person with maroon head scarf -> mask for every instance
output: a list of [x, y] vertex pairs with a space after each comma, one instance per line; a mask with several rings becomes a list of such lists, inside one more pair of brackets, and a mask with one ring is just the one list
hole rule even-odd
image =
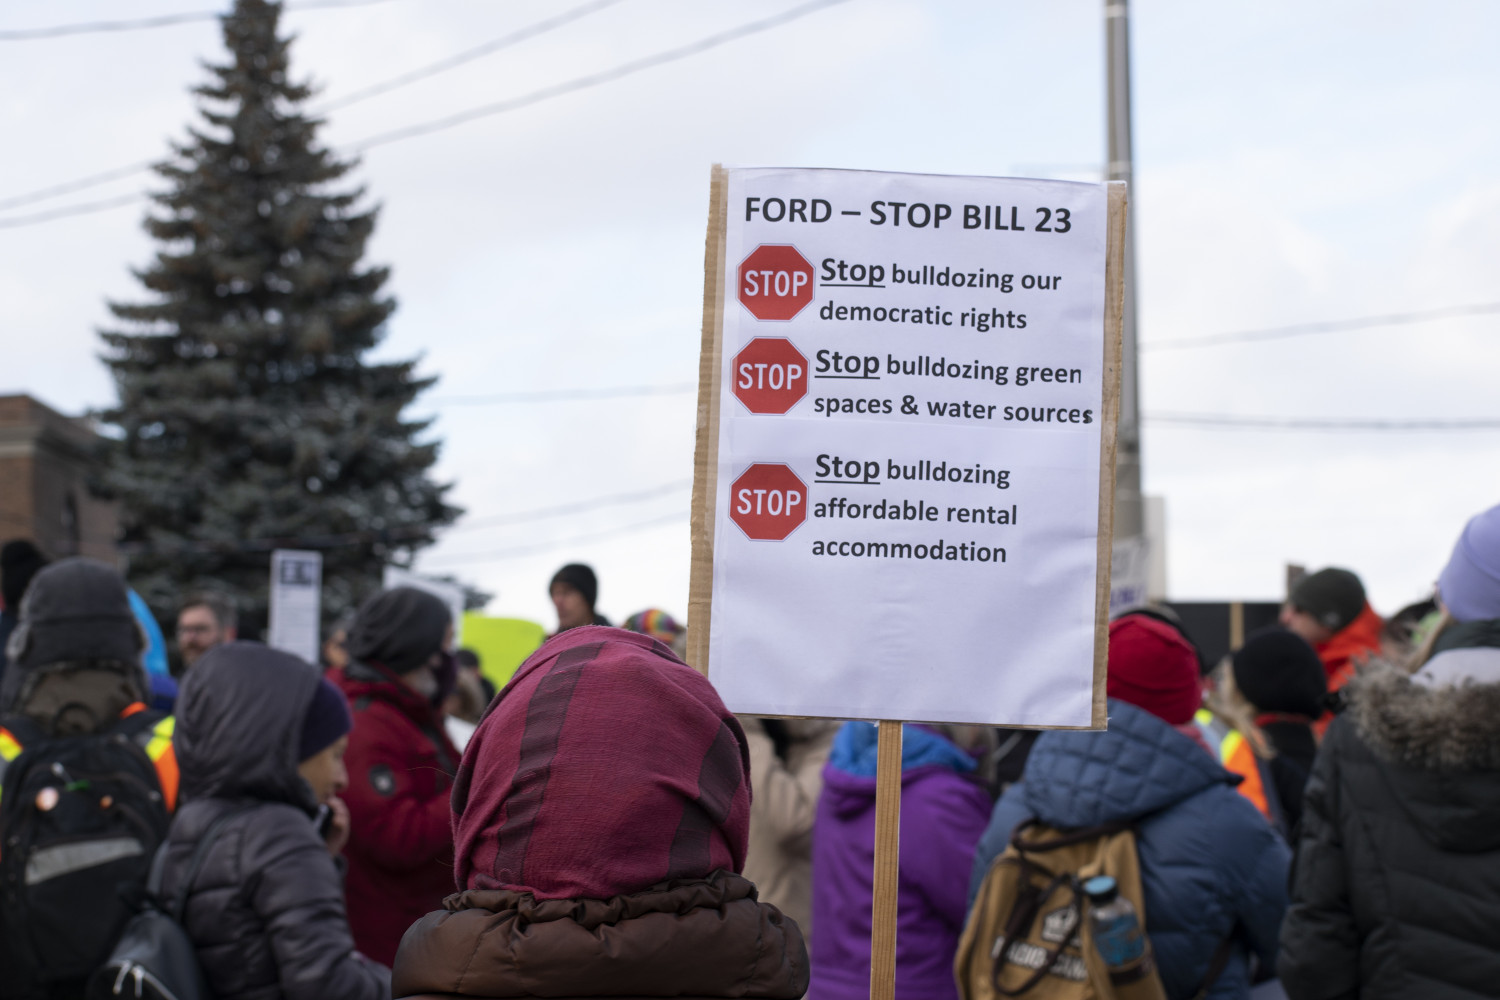
[[351, 836], [347, 848], [346, 900], [351, 929], [359, 951], [388, 966], [408, 925], [439, 904], [452, 886], [452, 852], [448, 797], [459, 754], [443, 730], [439, 709], [456, 678], [456, 665], [449, 651], [453, 632], [450, 612], [440, 599], [419, 589], [402, 587], [382, 592], [362, 605], [345, 640], [350, 662], [329, 674], [350, 701], [355, 719], [346, 756], [349, 785], [344, 798], [350, 812]]
[[743, 731], [706, 680], [651, 637], [606, 627], [573, 629], [549, 640], [520, 669], [492, 705], [466, 750], [452, 793], [456, 893], [409, 929], [396, 956], [392, 991], [397, 998], [433, 994], [479, 998], [629, 996], [796, 1000], [807, 990], [807, 951], [796, 924], [756, 898], [755, 886], [741, 876], [747, 845], [750, 808], [749, 756]]

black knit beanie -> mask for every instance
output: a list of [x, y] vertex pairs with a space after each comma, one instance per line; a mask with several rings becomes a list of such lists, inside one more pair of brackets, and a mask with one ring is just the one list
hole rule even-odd
[[349, 656], [355, 661], [378, 664], [397, 674], [405, 674], [423, 666], [440, 650], [452, 617], [447, 605], [431, 593], [413, 587], [397, 587], [377, 594], [361, 606], [349, 631], [345, 645]]
[[66, 661], [93, 660], [138, 664], [144, 645], [143, 633], [130, 606], [126, 584], [117, 570], [99, 561], [75, 556], [52, 564], [35, 574], [21, 602], [18, 626], [11, 636], [7, 650], [10, 662], [24, 668]]
[[557, 571], [549, 585], [549, 590], [558, 583], [563, 583], [581, 592], [590, 610], [595, 607], [598, 591], [597, 577], [591, 567], [583, 564], [567, 564]]
[[1310, 644], [1292, 632], [1276, 625], [1252, 633], [1241, 648], [1233, 653], [1232, 666], [1235, 685], [1250, 703], [1261, 712], [1282, 712], [1315, 718], [1324, 712], [1323, 702], [1327, 692], [1325, 671], [1322, 662]]
[[306, 761], [351, 732], [353, 724], [352, 714], [347, 699], [340, 689], [325, 678], [320, 678], [312, 699], [304, 716], [299, 735], [298, 762]]
[[1295, 607], [1309, 614], [1325, 627], [1334, 632], [1341, 631], [1359, 617], [1366, 605], [1366, 594], [1360, 579], [1353, 572], [1338, 568], [1327, 568], [1307, 576], [1297, 583], [1289, 597], [1289, 602]]

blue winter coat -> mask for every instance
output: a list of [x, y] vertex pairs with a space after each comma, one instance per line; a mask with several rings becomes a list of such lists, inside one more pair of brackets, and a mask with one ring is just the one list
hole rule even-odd
[[1021, 781], [1010, 787], [996, 806], [978, 848], [970, 886], [971, 901], [994, 858], [1004, 851], [1013, 828], [1030, 817], [1057, 828], [1079, 828], [1135, 820], [1148, 930], [1169, 1000], [1185, 1000], [1196, 993], [1221, 942], [1234, 930], [1236, 947], [1209, 995], [1213, 998], [1241, 998], [1249, 994], [1247, 946], [1257, 953], [1265, 968], [1274, 968], [1280, 924], [1287, 907], [1288, 847], [1249, 802], [1233, 788], [1237, 779], [1192, 740], [1148, 712], [1111, 699], [1107, 732], [1051, 731], [1038, 738]]

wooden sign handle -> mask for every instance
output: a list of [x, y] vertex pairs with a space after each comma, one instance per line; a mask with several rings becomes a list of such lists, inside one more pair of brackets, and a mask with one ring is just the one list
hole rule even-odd
[[902, 722], [881, 720], [878, 724], [878, 754], [875, 821], [870, 988], [870, 1000], [894, 1000], [895, 988], [897, 921], [899, 876], [900, 803], [902, 764]]

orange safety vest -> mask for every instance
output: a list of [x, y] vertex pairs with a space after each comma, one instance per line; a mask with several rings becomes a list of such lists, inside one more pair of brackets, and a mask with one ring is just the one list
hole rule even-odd
[[1236, 789], [1273, 825], [1278, 822], [1278, 811], [1273, 808], [1266, 785], [1259, 762], [1249, 741], [1237, 730], [1227, 728], [1209, 709], [1201, 709], [1196, 713], [1194, 721], [1210, 746], [1214, 747], [1221, 766], [1242, 778]]
[[1220, 761], [1225, 768], [1243, 779], [1238, 786], [1238, 791], [1255, 806], [1269, 822], [1276, 823], [1276, 817], [1272, 810], [1259, 762], [1249, 741], [1238, 730], [1232, 730], [1221, 743], [1219, 749]]
[[[142, 747], [156, 770], [165, 806], [169, 813], [175, 811], [180, 780], [179, 770], [172, 739], [175, 728], [175, 716], [166, 716], [153, 726], [145, 743]], [[7, 765], [18, 757], [24, 748], [18, 739], [7, 729], [0, 727], [0, 759]], [[126, 707], [121, 713], [121, 719], [128, 718], [148, 708], [144, 703], [138, 702]]]

